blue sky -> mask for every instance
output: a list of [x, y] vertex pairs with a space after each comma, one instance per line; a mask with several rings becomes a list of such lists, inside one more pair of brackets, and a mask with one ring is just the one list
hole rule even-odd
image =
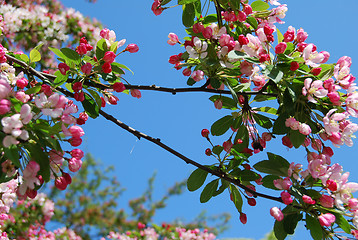
[[[141, 51], [135, 54], [124, 54], [116, 60], [133, 69], [134, 75], [128, 73], [126, 77], [131, 84], [152, 85], [171, 87], [186, 87], [186, 79], [168, 63], [169, 56], [184, 51], [178, 46], [172, 47], [166, 43], [168, 33], [175, 32], [181, 38], [186, 36], [181, 20], [181, 9], [177, 7], [166, 11], [160, 16], [155, 16], [150, 10], [152, 0], [134, 0], [130, 1], [100, 0], [93, 5], [82, 0], [62, 0], [65, 6], [75, 8], [85, 15], [97, 18], [106, 26], [116, 32], [118, 39], [126, 38], [128, 43], [137, 43]], [[209, 146], [200, 134], [201, 129], [210, 127], [213, 122], [230, 112], [226, 110], [216, 110], [208, 99], [212, 95], [201, 93], [183, 93], [175, 95], [164, 93], [142, 91], [142, 98], [138, 100], [124, 94], [119, 95], [120, 100], [117, 106], [109, 106], [104, 109], [125, 123], [147, 134], [161, 139], [165, 143], [187, 156], [203, 164], [211, 163], [203, 152]], [[140, 195], [146, 187], [148, 178], [157, 170], [155, 195], [159, 196], [176, 181], [184, 180], [195, 169], [169, 153], [145, 140], [140, 140], [102, 118], [87, 121], [84, 128], [86, 133], [82, 146], [85, 151], [93, 154], [95, 158], [100, 159], [106, 164], [115, 166], [118, 179], [127, 190], [119, 200], [119, 205], [124, 208], [128, 200]], [[317, 44], [318, 51], [327, 51], [331, 53], [330, 63], [336, 62], [341, 56], [348, 55], [354, 60], [351, 70], [354, 75], [358, 75], [358, 62], [356, 12], [358, 4], [357, 0], [336, 1], [308, 0], [280, 2], [288, 5], [288, 10], [284, 25], [280, 25], [279, 29], [284, 33], [290, 24], [297, 29], [301, 27], [310, 35], [306, 42]], [[257, 199], [257, 206], [253, 208], [244, 203], [244, 211], [248, 216], [248, 222], [245, 226], [239, 222], [237, 213], [227, 193], [212, 199], [207, 204], [200, 204], [199, 199], [200, 191], [192, 193], [188, 192], [179, 197], [172, 198], [167, 208], [158, 212], [154, 220], [159, 223], [172, 220], [178, 217], [191, 220], [205, 209], [210, 215], [228, 211], [232, 215], [231, 228], [218, 237], [247, 237], [259, 239], [272, 229], [274, 220], [269, 214], [269, 208], [278, 204], [264, 199]], [[331, 161], [341, 163], [346, 171], [352, 170], [350, 180], [358, 182], [358, 173], [352, 173], [357, 167], [357, 140], [354, 146], [338, 149]], [[270, 142], [265, 152], [256, 156], [255, 160], [266, 159], [266, 151], [283, 155], [290, 161], [305, 162], [305, 152], [285, 149], [279, 142]], [[301, 224], [294, 239], [307, 239], [307, 233]], [[226, 139], [214, 138], [215, 144], [221, 144]]]

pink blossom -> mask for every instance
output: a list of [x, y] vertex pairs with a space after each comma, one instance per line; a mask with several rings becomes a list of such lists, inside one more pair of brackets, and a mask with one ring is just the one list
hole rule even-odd
[[73, 149], [70, 153], [73, 158], [79, 159], [83, 158], [84, 154], [82, 150], [78, 149]]
[[323, 86], [323, 82], [320, 80], [316, 80], [314, 81], [310, 78], [306, 78], [304, 82], [304, 86], [302, 89], [302, 93], [305, 97], [307, 95], [308, 100], [314, 103], [318, 102], [312, 97], [314, 96], [318, 98], [322, 98], [326, 96], [327, 96], [328, 92]]
[[309, 162], [308, 170], [312, 177], [315, 178], [319, 178], [321, 176], [325, 175], [327, 171], [327, 167], [323, 162], [321, 159], [315, 159]]
[[123, 83], [121, 82], [117, 82], [112, 85], [112, 89], [116, 92], [122, 92], [126, 89]]
[[282, 212], [279, 208], [275, 207], [272, 207], [270, 210], [270, 215], [274, 217], [277, 221], [282, 221], [284, 217], [283, 213]]
[[102, 66], [102, 71], [105, 73], [111, 73], [112, 72], [112, 68], [110, 63], [109, 62], [105, 62]]
[[153, 4], [152, 5], [151, 9], [156, 16], [160, 15], [162, 13], [163, 9], [161, 6], [160, 0], [155, 0]]
[[320, 53], [324, 55], [324, 59], [320, 62], [322, 63], [326, 63], [329, 59], [330, 57], [330, 53], [326, 51], [321, 51]]
[[286, 177], [285, 179], [281, 179], [281, 178], [273, 180], [274, 185], [277, 189], [284, 190], [289, 190], [292, 185], [292, 183], [290, 179], [291, 178]]
[[297, 32], [296, 41], [299, 43], [303, 42], [307, 39], [308, 35], [301, 27]]
[[[251, 57], [258, 57], [261, 52], [263, 52], [263, 48], [262, 47], [261, 42], [258, 37], [256, 37], [250, 34], [246, 34], [248, 35], [246, 36], [249, 42], [245, 45], [242, 46], [242, 49]], [[239, 40], [240, 42], [240, 39]]]
[[84, 134], [84, 132], [82, 128], [78, 126], [71, 126], [69, 129], [70, 134], [71, 132], [72, 137], [79, 138], [83, 136]]
[[201, 58], [206, 58], [207, 54], [208, 54], [206, 51], [208, 47], [208, 45], [206, 41], [201, 41], [198, 37], [194, 37], [193, 40], [193, 46], [186, 46], [186, 50], [188, 53], [190, 58], [196, 59]]
[[173, 46], [174, 45], [177, 43], [179, 43], [179, 41], [178, 36], [174, 33], [169, 33], [168, 37], [169, 39], [167, 42], [168, 44]]
[[323, 226], [329, 227], [334, 223], [336, 219], [334, 215], [330, 213], [325, 213], [327, 214], [321, 214], [318, 218], [320, 225]]
[[282, 138], [282, 143], [283, 145], [288, 147], [291, 148], [293, 147], [293, 145], [289, 137], [289, 135], [288, 137], [287, 135]]
[[16, 84], [18, 88], [23, 89], [28, 85], [28, 80], [25, 78], [23, 77], [21, 78], [17, 80], [16, 79]]
[[284, 42], [290, 42], [294, 41], [295, 37], [295, 28], [291, 26], [289, 26], [288, 30], [285, 32], [283, 36], [284, 36]]
[[312, 67], [318, 67], [321, 62], [325, 59], [325, 55], [321, 54], [323, 53], [318, 53], [317, 51], [313, 50], [315, 46], [313, 44], [309, 44], [304, 48], [303, 53], [303, 57], [305, 61], [306, 64]]

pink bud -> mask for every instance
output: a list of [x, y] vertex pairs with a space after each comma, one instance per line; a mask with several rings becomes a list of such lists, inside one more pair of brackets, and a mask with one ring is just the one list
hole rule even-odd
[[87, 63], [82, 66], [81, 67], [81, 71], [86, 75], [90, 75], [92, 70], [92, 65], [91, 63]]
[[256, 206], [256, 200], [253, 198], [248, 198], [247, 201], [248, 199], [248, 204], [251, 206]]
[[316, 67], [318, 68], [313, 68], [311, 71], [314, 76], [317, 76], [321, 73], [322, 69], [321, 67]]
[[233, 145], [231, 141], [232, 140], [228, 140], [224, 142], [223, 145], [224, 150], [229, 153], [230, 152]]
[[77, 138], [79, 138], [83, 136], [84, 134], [84, 132], [82, 128], [78, 126], [72, 126], [69, 128], [70, 134], [71, 132], [72, 137]]
[[11, 110], [11, 102], [7, 99], [1, 99], [0, 102], [0, 115], [1, 115], [5, 114]]
[[68, 163], [69, 170], [73, 172], [77, 172], [81, 167], [82, 165], [82, 161], [80, 159], [72, 158], [71, 158]]
[[275, 207], [272, 207], [270, 210], [270, 215], [274, 217], [277, 221], [282, 221], [284, 217], [283, 213], [282, 212], [279, 208]]
[[71, 174], [69, 174], [65, 172], [63, 172], [62, 174], [63, 178], [67, 181], [66, 182], [68, 185], [72, 183], [72, 179], [70, 175]]
[[217, 99], [214, 103], [215, 108], [220, 110], [221, 108], [222, 110], [223, 103], [221, 99]]
[[28, 83], [27, 79], [23, 78], [19, 79], [16, 81], [16, 83], [17, 87], [23, 89], [28, 85]]
[[183, 73], [184, 76], [190, 76], [191, 74], [191, 69], [189, 68], [185, 68], [182, 73]]
[[288, 205], [292, 203], [293, 201], [291, 195], [287, 192], [281, 192], [281, 197], [284, 204]]
[[321, 214], [318, 218], [319, 222], [321, 225], [322, 226], [330, 227], [335, 221], [336, 219], [334, 215], [330, 213], [325, 213], [327, 214]]
[[208, 138], [209, 133], [210, 133], [208, 129], [203, 129], [201, 132], [202, 137]]
[[322, 195], [320, 199], [319, 200], [320, 204], [324, 207], [329, 208], [333, 208], [334, 204], [334, 199], [331, 197], [327, 195]]
[[316, 203], [311, 197], [307, 195], [303, 195], [302, 198], [303, 201], [308, 204], [315, 204]]
[[239, 22], [244, 22], [245, 21], [247, 17], [245, 12], [239, 11], [238, 14], [238, 18]]
[[141, 92], [137, 89], [131, 89], [130, 92], [132, 97], [134, 97], [140, 99], [141, 97]]
[[139, 51], [139, 47], [135, 44], [129, 44], [126, 48], [126, 50], [130, 52], [130, 53], [134, 53]]
[[195, 81], [197, 82], [200, 81], [204, 79], [204, 72], [200, 70], [198, 70], [194, 71], [191, 75], [191, 78]]
[[238, 40], [241, 46], [242, 45], [247, 45], [249, 42], [248, 38], [241, 34], [240, 36], [239, 34]]
[[122, 92], [126, 89], [123, 83], [121, 82], [117, 82], [112, 85], [112, 89], [117, 92]]
[[247, 222], [247, 215], [244, 213], [240, 212], [240, 220], [242, 224], [246, 224]]
[[107, 51], [104, 56], [103, 59], [105, 62], [112, 63], [114, 62], [116, 55], [115, 53], [111, 51]]
[[330, 179], [329, 178], [326, 182], [326, 184], [327, 188], [333, 192], [337, 191], [337, 183], [334, 181]]
[[287, 47], [287, 44], [284, 42], [282, 42], [278, 44], [275, 48], [275, 52], [276, 54], [280, 54], [284, 53]]
[[298, 129], [300, 133], [307, 136], [308, 135], [311, 133], [311, 129], [310, 126], [304, 123], [302, 123], [299, 125], [299, 129]]
[[81, 82], [76, 82], [72, 85], [72, 89], [76, 92], [77, 92], [81, 91], [83, 87]]
[[291, 62], [291, 64], [289, 65], [291, 65], [290, 69], [291, 71], [295, 71], [300, 67], [298, 62]]
[[308, 35], [302, 28], [297, 31], [296, 41], [299, 43], [303, 42], [307, 39]]
[[194, 33], [199, 33], [203, 32], [205, 28], [201, 22], [197, 22], [199, 23], [195, 23], [193, 26], [193, 29]]
[[73, 137], [69, 139], [68, 142], [72, 145], [70, 146], [77, 147], [78, 147], [80, 144], [81, 146], [82, 140], [81, 138], [77, 138]]
[[104, 73], [111, 73], [112, 71], [111, 64], [109, 62], [105, 62], [102, 66], [102, 69]]
[[293, 147], [293, 145], [289, 137], [287, 135], [282, 138], [282, 143], [283, 145], [288, 147], [291, 148]]
[[56, 177], [55, 184], [56, 188], [58, 188], [60, 190], [64, 190], [66, 189], [68, 184], [67, 183], [66, 179], [62, 176], [57, 178]]
[[319, 52], [324, 55], [324, 59], [320, 62], [322, 63], [326, 63], [330, 57], [330, 56], [329, 52], [323, 51]]
[[75, 100], [79, 101], [80, 102], [84, 101], [85, 97], [84, 96], [84, 92], [82, 91], [78, 92], [75, 92], [74, 95]]
[[74, 158], [81, 159], [84, 155], [83, 151], [79, 149], [73, 149], [70, 153], [70, 155]]
[[66, 75], [67, 71], [71, 68], [65, 63], [60, 63], [59, 62], [58, 67], [62, 75]]
[[212, 28], [208, 27], [207, 27], [203, 30], [202, 35], [203, 33], [204, 38], [209, 39], [211, 39], [213, 34], [213, 32]]

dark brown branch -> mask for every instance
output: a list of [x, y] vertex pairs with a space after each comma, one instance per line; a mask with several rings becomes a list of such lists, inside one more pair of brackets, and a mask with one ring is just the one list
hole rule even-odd
[[[223, 172], [219, 170], [214, 170], [206, 166], [200, 164], [192, 160], [163, 143], [161, 141], [159, 138], [154, 138], [150, 136], [138, 131], [131, 127], [125, 124], [111, 115], [107, 113], [100, 109], [98, 113], [108, 120], [137, 137], [138, 139], [143, 138], [157, 145], [181, 159], [187, 163], [195, 166], [213, 175], [232, 183], [257, 197], [260, 197], [280, 202], [283, 200], [279, 197], [275, 197], [261, 193], [255, 191], [249, 188], [244, 185], [237, 179], [232, 178]], [[34, 69], [26, 64], [26, 63], [6, 54], [6, 57], [12, 61], [17, 63], [26, 70], [39, 78], [43, 80], [49, 79], [54, 80], [57, 76], [42, 73]], [[65, 95], [73, 98], [73, 93], [70, 92], [60, 87], [56, 88]], [[150, 88], [157, 88], [154, 86], [143, 86]], [[210, 88], [206, 90], [211, 90]]]
[[[123, 84], [127, 89], [150, 90], [155, 91], [172, 93], [174, 96], [176, 93], [193, 92], [201, 92], [221, 94], [231, 95], [231, 92], [227, 90], [210, 89], [201, 87], [175, 88], [162, 87], [154, 85], [135, 85]], [[42, 80], [47, 79], [53, 82], [56, 78], [55, 75], [40, 72], [30, 67], [24, 62], [13, 57], [9, 55], [5, 56], [12, 61], [18, 64], [26, 71], [30, 71], [34, 75]], [[277, 97], [277, 94], [265, 92], [261, 90], [259, 91], [245, 91], [237, 92], [238, 95], [242, 95], [246, 96], [253, 95], [261, 95]], [[111, 89], [111, 85], [104, 84], [91, 81], [86, 81], [86, 85], [97, 88], [102, 90]], [[74, 81], [74, 79], [68, 79], [68, 83]]]

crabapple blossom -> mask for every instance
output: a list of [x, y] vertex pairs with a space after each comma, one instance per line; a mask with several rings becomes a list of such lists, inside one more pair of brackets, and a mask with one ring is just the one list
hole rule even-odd
[[200, 70], [195, 70], [197, 71], [193, 71], [191, 75], [191, 78], [195, 81], [197, 82], [203, 80], [204, 78], [204, 72]]
[[290, 196], [292, 195], [287, 192], [281, 192], [281, 197], [284, 204], [288, 205], [292, 203], [293, 201], [292, 197]]
[[131, 44], [127, 45], [127, 46], [125, 50], [130, 52], [131, 53], [135, 53], [139, 51], [139, 47], [135, 44]]
[[173, 46], [174, 45], [178, 43], [179, 43], [179, 41], [178, 36], [174, 33], [169, 33], [168, 38], [169, 38], [167, 42], [168, 44]]
[[91, 63], [87, 63], [85, 64], [81, 67], [81, 71], [86, 75], [90, 75], [92, 70], [92, 65]]
[[303, 53], [303, 57], [305, 61], [306, 64], [312, 67], [317, 67], [324, 61], [326, 57], [325, 55], [314, 50], [315, 46], [313, 44], [309, 44], [304, 48]]
[[188, 53], [190, 58], [196, 59], [200, 58], [204, 58], [206, 57], [208, 53], [206, 52], [208, 45], [206, 41], [201, 41], [198, 37], [194, 37], [193, 42], [194, 46], [186, 46], [186, 50]]
[[316, 80], [314, 81], [310, 78], [306, 78], [304, 82], [304, 86], [302, 89], [302, 94], [305, 96], [307, 96], [308, 100], [314, 103], [318, 102], [312, 97], [314, 96], [318, 98], [322, 98], [328, 95], [328, 90], [324, 89], [323, 84], [324, 83], [320, 80]]
[[112, 89], [116, 92], [122, 92], [126, 89], [123, 83], [121, 82], [117, 82], [112, 85]]

